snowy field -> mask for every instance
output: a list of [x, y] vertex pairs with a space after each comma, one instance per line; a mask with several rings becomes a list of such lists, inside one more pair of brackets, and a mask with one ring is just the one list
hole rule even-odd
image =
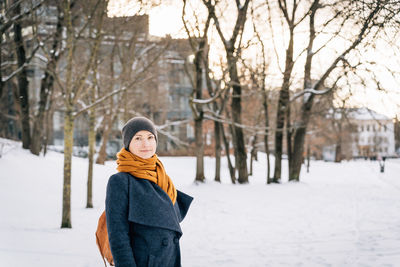
[[[195, 159], [188, 157], [162, 157], [168, 174], [172, 177], [177, 188], [195, 197], [195, 199], [182, 226], [184, 233], [181, 240], [183, 267], [304, 266], [400, 266], [400, 160], [387, 160], [385, 173], [380, 173], [378, 162], [362, 161], [344, 162], [340, 164], [321, 162], [311, 162], [310, 174], [303, 172], [300, 184], [283, 182], [279, 185], [265, 185], [265, 157], [259, 153], [260, 162], [256, 162], [254, 174], [248, 185], [231, 185], [228, 173], [224, 170], [222, 184], [213, 182], [214, 162], [212, 158], [205, 158], [207, 182], [201, 185], [194, 185]], [[105, 187], [109, 176], [115, 172], [116, 163], [110, 161], [104, 166], [96, 165], [94, 172], [94, 209], [86, 209], [87, 160], [74, 157], [72, 169], [72, 229], [60, 229], [61, 220], [62, 176], [63, 155], [55, 152], [49, 152], [46, 157], [37, 157], [19, 148], [19, 143], [4, 148], [0, 163], [0, 267], [24, 267], [29, 266], [52, 267], [91, 267], [104, 266], [96, 246], [94, 234], [99, 216], [104, 209]]]

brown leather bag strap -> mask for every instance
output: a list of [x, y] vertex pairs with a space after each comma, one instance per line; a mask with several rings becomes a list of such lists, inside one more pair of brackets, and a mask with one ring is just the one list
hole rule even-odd
[[96, 235], [96, 241], [98, 242], [96, 242], [99, 248], [102, 259], [105, 265], [105, 267], [107, 267], [107, 266], [104, 255], [103, 254], [99, 244], [100, 244], [97, 234], [96, 232], [95, 237]]

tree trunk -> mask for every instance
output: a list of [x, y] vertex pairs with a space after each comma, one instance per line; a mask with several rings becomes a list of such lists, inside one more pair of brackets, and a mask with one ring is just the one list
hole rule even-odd
[[341, 147], [341, 143], [338, 139], [338, 143], [336, 144], [335, 153], [335, 161], [333, 162], [340, 163], [342, 159], [341, 153], [342, 155], [341, 149], [342, 151]]
[[[204, 153], [203, 130], [203, 109], [201, 104], [195, 104], [193, 112], [194, 117], [195, 133], [196, 155], [196, 171], [195, 182], [204, 182], [205, 179], [204, 174]], [[193, 96], [197, 99], [202, 99], [203, 81], [203, 60], [204, 50], [206, 43], [206, 39], [203, 38], [199, 43], [197, 51], [195, 53], [194, 65], [195, 69], [195, 88], [193, 88]]]
[[342, 122], [344, 118], [343, 110], [342, 109], [340, 120], [339, 119], [337, 142], [335, 150], [335, 161], [333, 162], [340, 163], [342, 159], [342, 145], [341, 147], [342, 141]]
[[235, 167], [233, 167], [230, 157], [230, 154], [229, 143], [226, 137], [224, 128], [222, 124], [221, 125], [221, 132], [224, 143], [228, 165], [229, 170], [232, 183], [234, 184], [236, 183], [236, 179], [235, 174], [236, 170]]
[[281, 89], [279, 95], [279, 100], [278, 104], [277, 113], [275, 136], [275, 161], [274, 176], [272, 182], [276, 183], [280, 183], [281, 179], [282, 164], [283, 142], [283, 136], [285, 121], [285, 117], [287, 113], [287, 107], [289, 99], [289, 80], [290, 76], [288, 76], [284, 81]]
[[[232, 124], [231, 123], [228, 127], [230, 131], [232, 143], [234, 155], [235, 165], [235, 176], [236, 178], [236, 174], [238, 167], [238, 160], [239, 158], [237, 154], [238, 149], [237, 148], [235, 140], [236, 140], [235, 136], [235, 132], [234, 128]], [[226, 113], [229, 114], [228, 112]], [[230, 117], [229, 115], [227, 116]]]
[[71, 84], [72, 80], [73, 44], [73, 37], [70, 4], [68, 0], [62, 4], [65, 4], [64, 13], [65, 24], [67, 29], [66, 52], [67, 50], [66, 65], [65, 86], [64, 105], [66, 110], [64, 116], [64, 173], [63, 192], [62, 219], [61, 228], [72, 228], [71, 219], [71, 169], [72, 161], [73, 139], [74, 122], [72, 97], [71, 95], [73, 86]]
[[250, 169], [249, 176], [252, 176], [253, 174], [253, 160], [256, 159], [257, 161], [257, 150], [256, 145], [257, 139], [257, 135], [256, 133], [253, 137], [252, 143], [252, 147], [250, 155]]
[[290, 102], [287, 103], [286, 123], [286, 134], [287, 148], [288, 166], [289, 173], [291, 172], [293, 161], [292, 162], [293, 154], [292, 156], [293, 150], [292, 138], [293, 132], [291, 122], [290, 106]]
[[202, 120], [202, 116], [199, 118], [195, 119], [194, 123], [195, 125], [195, 133], [196, 153], [196, 172], [195, 181], [198, 182], [204, 182], [205, 179], [204, 174], [204, 152], [203, 135], [203, 131], [202, 129], [203, 125]]
[[[231, 105], [232, 111], [232, 118], [233, 122], [237, 124], [241, 124], [242, 122], [241, 118], [242, 114], [242, 107], [241, 100], [242, 88], [237, 71], [236, 60], [234, 60], [234, 56], [228, 53], [229, 76], [230, 76], [232, 82], [233, 94]], [[234, 136], [233, 137], [233, 141], [235, 144], [235, 155], [237, 164], [236, 167], [238, 171], [239, 175], [238, 182], [241, 184], [248, 183], [249, 181], [247, 169], [247, 161], [246, 148], [244, 142], [243, 129], [235, 125], [234, 124], [233, 129]]]
[[[284, 119], [279, 115], [277, 115], [277, 120], [275, 132], [275, 149], [274, 154], [275, 158], [274, 173], [272, 181], [274, 183], [280, 183], [281, 179], [282, 159], [282, 152], [283, 132], [283, 122], [280, 120]], [[279, 114], [280, 106], [281, 105], [278, 105], [278, 111], [277, 111]]]
[[32, 154], [39, 155], [42, 148], [43, 142], [44, 121], [46, 110], [46, 106], [48, 101], [48, 97], [53, 87], [53, 77], [46, 72], [45, 77], [42, 82], [41, 87], [40, 94], [40, 98], [37, 116], [36, 116], [33, 127], [32, 140], [30, 150]]
[[[96, 114], [96, 107], [94, 107], [89, 110], [89, 122], [88, 145], [88, 167], [87, 190], [87, 199], [86, 208], [93, 208], [93, 169], [94, 159], [96, 136], [95, 126]], [[91, 88], [90, 97], [90, 103], [94, 103], [96, 98], [97, 78], [97, 64], [96, 62], [93, 71], [94, 86]]]
[[74, 118], [72, 114], [72, 107], [68, 107], [64, 117], [64, 171], [63, 194], [62, 219], [61, 228], [72, 228], [71, 219], [71, 168], [72, 160], [73, 138], [73, 130]]
[[279, 97], [278, 104], [276, 120], [275, 143], [275, 166], [274, 173], [273, 182], [280, 183], [281, 179], [282, 163], [283, 139], [283, 135], [285, 120], [285, 116], [287, 116], [287, 110], [289, 103], [289, 93], [291, 73], [292, 73], [294, 62], [293, 63], [294, 37], [294, 28], [293, 21], [289, 21], [290, 37], [288, 47], [286, 53], [285, 70], [283, 76], [283, 80], [281, 89], [279, 93]]
[[307, 173], [309, 173], [310, 165], [310, 144], [308, 141], [307, 148]]
[[299, 181], [300, 174], [301, 168], [303, 161], [304, 145], [307, 126], [311, 115], [311, 110], [312, 108], [314, 95], [310, 95], [307, 101], [302, 105], [301, 112], [301, 118], [299, 122], [298, 127], [294, 133], [293, 151], [292, 160], [293, 160], [291, 173], [289, 171], [289, 181]]
[[[93, 108], [89, 110], [89, 130], [88, 143], [89, 147], [88, 152], [88, 171], [87, 190], [87, 201], [86, 208], [93, 208], [92, 194], [93, 182], [93, 167], [95, 148], [95, 108]], [[96, 88], [92, 88], [93, 92]]]
[[289, 173], [289, 181], [299, 181], [299, 179], [301, 168], [303, 161], [304, 146], [304, 142], [306, 130], [306, 126], [301, 126], [295, 131], [294, 144], [293, 150], [294, 150], [293, 156], [292, 159], [291, 171]]
[[[236, 151], [235, 156], [237, 157], [237, 161], [235, 161], [239, 164], [235, 167], [238, 169], [238, 182], [242, 184], [244, 183], [248, 183], [247, 158], [242, 128], [233, 125], [234, 136], [235, 135], [233, 142], [235, 142]], [[232, 100], [231, 106], [232, 110], [232, 119], [236, 124], [241, 124], [241, 85], [233, 85], [233, 94], [235, 95]], [[240, 84], [239, 81], [236, 70], [236, 65], [234, 68], [233, 78], [231, 75], [231, 80], [236, 84]]]
[[[106, 149], [109, 137], [110, 134], [112, 129], [112, 125], [114, 120], [111, 116], [113, 115], [111, 114], [106, 114], [104, 130], [102, 136], [102, 140], [101, 145], [96, 163], [104, 165], [105, 162], [107, 158]], [[113, 106], [111, 102], [111, 107]], [[109, 112], [111, 113], [112, 111], [110, 110]], [[109, 99], [112, 101], [112, 98]]]
[[265, 124], [264, 143], [267, 160], [267, 180], [266, 178], [267, 184], [270, 184], [271, 183], [270, 174], [270, 160], [269, 155], [270, 157], [269, 144], [269, 119], [268, 104], [267, 99], [268, 99], [266, 91], [264, 87], [263, 94], [263, 98], [264, 116]]
[[[14, 40], [16, 47], [16, 51], [18, 67], [23, 69], [17, 75], [18, 79], [19, 95], [19, 101], [21, 109], [21, 117], [22, 139], [23, 149], [29, 149], [31, 144], [30, 121], [29, 112], [30, 114], [29, 101], [29, 96], [28, 89], [29, 85], [27, 77], [26, 66], [23, 65], [27, 64], [25, 49], [23, 43], [22, 32], [22, 28], [20, 22], [14, 22]], [[17, 3], [15, 9], [15, 13], [18, 14], [21, 12], [20, 7], [20, 3]]]
[[215, 172], [215, 181], [220, 182], [221, 182], [220, 176], [221, 168], [221, 149], [222, 151], [221, 142], [221, 130], [222, 124], [214, 120], [215, 143], [215, 159], [216, 163]]

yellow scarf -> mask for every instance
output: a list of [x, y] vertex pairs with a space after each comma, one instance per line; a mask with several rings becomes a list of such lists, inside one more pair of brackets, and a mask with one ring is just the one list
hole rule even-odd
[[135, 155], [124, 148], [122, 148], [120, 152], [117, 153], [117, 163], [118, 165], [117, 170], [120, 172], [127, 172], [138, 178], [146, 179], [156, 184], [167, 193], [171, 200], [174, 205], [176, 201], [177, 192], [173, 183], [169, 176], [166, 173], [163, 165], [155, 153], [150, 159], [144, 159]]

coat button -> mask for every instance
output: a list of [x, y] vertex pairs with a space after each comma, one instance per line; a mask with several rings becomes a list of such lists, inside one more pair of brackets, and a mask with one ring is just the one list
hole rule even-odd
[[164, 246], [168, 246], [168, 242], [169, 243], [167, 238], [164, 238], [162, 241], [162, 245]]
[[178, 237], [174, 237], [173, 241], [176, 245], [179, 241]]

